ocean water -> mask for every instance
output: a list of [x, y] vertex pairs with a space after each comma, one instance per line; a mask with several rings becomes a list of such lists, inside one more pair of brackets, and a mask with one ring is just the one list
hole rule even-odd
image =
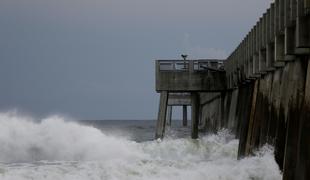
[[274, 160], [272, 147], [265, 146], [257, 152], [255, 156], [237, 160], [238, 140], [227, 130], [221, 130], [218, 134], [208, 135], [203, 135], [197, 140], [190, 139], [188, 129], [181, 127], [181, 122], [175, 121], [172, 127], [167, 130], [167, 137], [163, 140], [153, 140], [155, 121], [90, 121], [76, 122], [60, 116], [53, 116], [38, 120], [31, 117], [12, 113], [0, 113], [0, 180], [169, 180], [268, 180], [281, 180], [281, 174]]

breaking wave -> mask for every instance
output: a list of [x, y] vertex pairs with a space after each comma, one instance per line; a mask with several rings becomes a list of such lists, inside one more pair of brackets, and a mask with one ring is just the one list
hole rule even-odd
[[151, 141], [138, 143], [120, 136], [108, 135], [93, 127], [78, 124], [59, 116], [52, 116], [37, 122], [33, 118], [11, 113], [0, 113], [0, 180], [7, 180], [89, 180], [150, 180], [154, 179], [185, 180], [191, 179], [196, 180], [280, 180], [281, 175], [273, 156], [273, 148], [265, 146], [255, 156], [237, 160], [238, 141], [226, 130], [222, 130], [217, 134], [204, 136], [197, 140], [192, 140], [188, 138], [167, 138], [162, 141]]

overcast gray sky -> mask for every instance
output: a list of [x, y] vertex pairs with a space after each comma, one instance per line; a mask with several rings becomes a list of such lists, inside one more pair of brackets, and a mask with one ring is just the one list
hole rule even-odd
[[104, 0], [0, 0], [0, 111], [16, 109], [39, 116], [44, 116], [56, 113], [64, 114], [80, 119], [153, 119], [157, 117], [158, 103], [158, 95], [155, 91], [154, 78], [154, 59], [176, 59], [184, 52], [189, 54], [189, 58], [225, 58], [238, 44], [262, 14], [269, 7], [271, 0]]

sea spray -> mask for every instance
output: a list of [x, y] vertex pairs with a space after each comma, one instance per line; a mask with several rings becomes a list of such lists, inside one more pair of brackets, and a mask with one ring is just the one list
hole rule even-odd
[[197, 180], [278, 180], [282, 177], [274, 160], [272, 147], [266, 146], [259, 151], [256, 156], [245, 158], [238, 161], [237, 156], [238, 141], [226, 130], [222, 130], [217, 134], [204, 136], [197, 140], [185, 138], [168, 137], [161, 141], [151, 141], [138, 143], [123, 137], [108, 135], [96, 128], [66, 121], [66, 119], [59, 116], [48, 117], [38, 122], [31, 118], [11, 113], [0, 113], [0, 166], [0, 180], [27, 180], [31, 179], [38, 180], [127, 180], [169, 180], [186, 180], [190, 179]]
[[0, 115], [0, 162], [29, 162], [41, 160], [68, 160], [72, 161], [87, 160], [103, 160], [119, 158], [123, 158], [123, 156], [135, 158], [142, 153], [136, 152], [136, 143], [132, 141], [128, 141], [124, 138], [110, 136], [106, 135], [99, 130], [95, 128], [87, 126], [83, 126], [73, 122], [66, 122], [62, 117], [54, 116], [43, 119], [39, 122], [35, 122], [34, 119], [26, 118], [9, 113], [1, 114]]

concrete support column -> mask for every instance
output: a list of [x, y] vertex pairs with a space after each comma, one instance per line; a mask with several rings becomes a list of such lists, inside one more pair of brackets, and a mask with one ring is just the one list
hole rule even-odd
[[172, 107], [174, 107], [170, 105], [168, 106], [167, 106], [166, 121], [168, 126], [171, 126], [172, 116]]
[[310, 179], [310, 170], [309, 172], [310, 164], [310, 120], [310, 69], [310, 58], [308, 58], [308, 65], [305, 86], [305, 96], [302, 109], [300, 122], [299, 126], [300, 130], [299, 136], [298, 149], [297, 166], [295, 175], [295, 179], [301, 180], [305, 180]]
[[300, 130], [300, 120], [302, 116], [302, 113], [301, 109], [302, 105], [302, 99], [304, 99], [304, 92], [306, 81], [305, 77], [307, 76], [307, 69], [303, 68], [307, 66], [305, 58], [296, 59], [295, 63], [290, 63], [290, 67], [286, 70], [288, 75], [295, 74], [292, 76], [288, 76], [287, 80], [289, 83], [289, 89], [285, 95], [289, 97], [289, 101], [286, 104], [282, 103], [288, 108], [288, 112], [286, 120], [286, 135], [285, 148], [283, 170], [283, 180], [290, 180], [301, 179], [299, 178], [295, 178], [296, 174], [297, 176], [296, 169], [297, 165], [298, 149], [301, 144], [298, 144], [299, 140]]
[[166, 119], [166, 115], [168, 99], [168, 91], [162, 91], [160, 95], [160, 100], [159, 107], [158, 118], [157, 122], [155, 138], [157, 139], [160, 138], [162, 139], [164, 135], [165, 129]]
[[187, 106], [185, 105], [183, 105], [183, 126], [187, 126]]
[[239, 93], [239, 89], [236, 89], [232, 91], [231, 100], [230, 106], [228, 110], [229, 110], [228, 117], [228, 129], [231, 129], [234, 134], [236, 134], [238, 121], [236, 118], [237, 113], [237, 109]]
[[252, 145], [251, 141], [253, 137], [253, 131], [255, 128], [255, 124], [254, 120], [255, 118], [255, 114], [257, 98], [259, 82], [257, 79], [254, 83], [253, 96], [252, 94], [251, 106], [249, 120], [245, 140], [244, 145], [242, 145], [245, 149], [244, 151], [245, 155], [249, 155], [251, 152]]
[[248, 131], [249, 125], [250, 114], [252, 102], [252, 100], [255, 82], [252, 82], [248, 84], [241, 87], [240, 88], [240, 94], [237, 107], [238, 109], [236, 118], [239, 120], [237, 130], [237, 136], [239, 139], [238, 158], [239, 159], [245, 155], [246, 144]]
[[192, 94], [191, 92], [192, 106], [192, 111], [191, 115], [192, 119], [191, 118], [192, 124], [191, 130], [192, 128], [191, 135], [192, 139], [197, 139], [198, 137], [198, 133], [199, 117], [199, 108], [200, 104], [199, 99], [199, 94], [197, 92], [193, 92]]

